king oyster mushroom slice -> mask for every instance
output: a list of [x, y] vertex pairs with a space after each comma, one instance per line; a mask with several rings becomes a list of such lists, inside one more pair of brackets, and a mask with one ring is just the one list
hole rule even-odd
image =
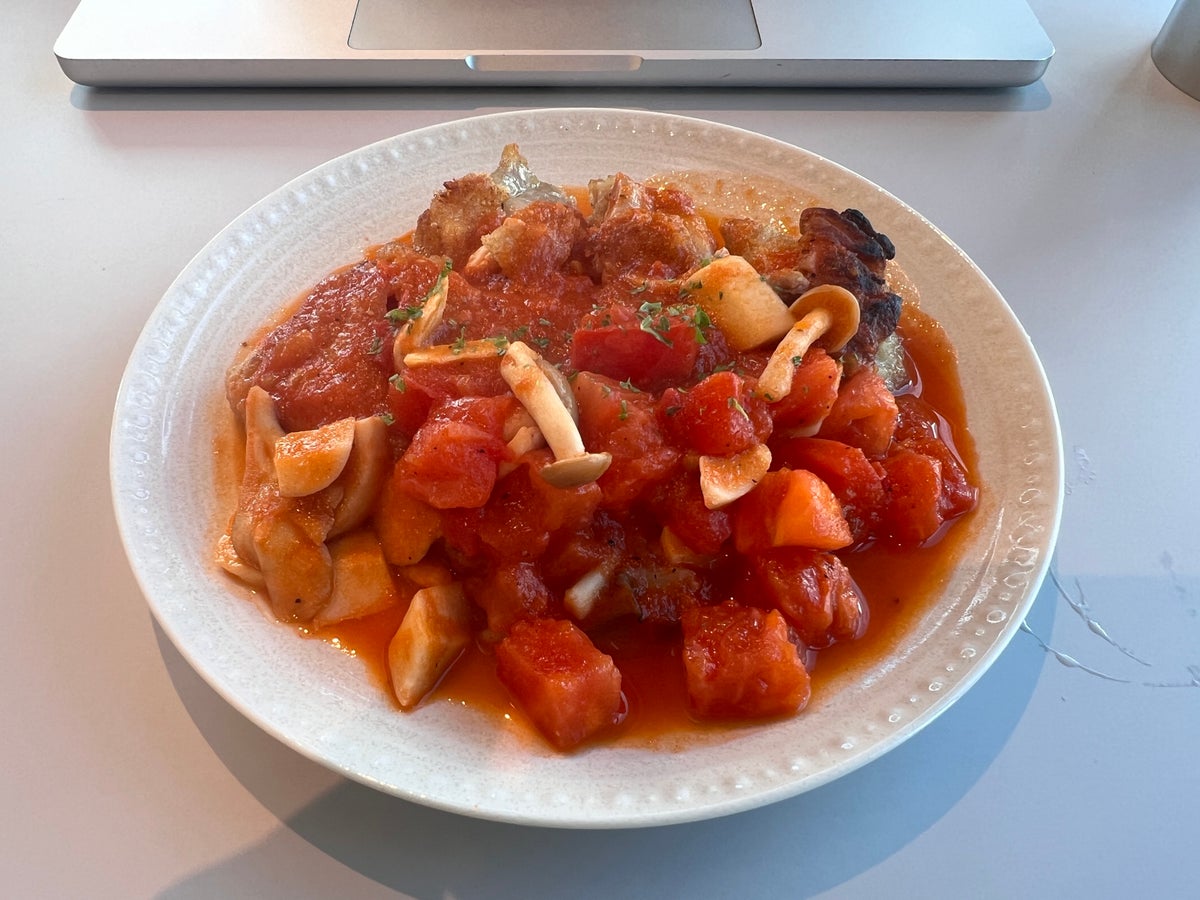
[[818, 343], [832, 353], [842, 349], [858, 330], [860, 317], [860, 308], [857, 298], [849, 291], [839, 286], [828, 284], [812, 288], [799, 297], [790, 307], [790, 312], [797, 322], [781, 338], [759, 379], [757, 389], [767, 402], [778, 402], [790, 393], [796, 366], [811, 346]]
[[704, 505], [714, 511], [728, 505], [754, 488], [768, 471], [772, 460], [771, 452], [765, 444], [757, 444], [747, 450], [729, 457], [711, 456], [701, 456], [699, 460], [700, 483]]
[[333, 520], [333, 513], [329, 498], [318, 495], [299, 498], [284, 497], [280, 492], [273, 456], [277, 440], [283, 435], [270, 395], [255, 385], [247, 394], [245, 412], [246, 436], [245, 470], [238, 505], [230, 526], [229, 542], [240, 561], [260, 573], [273, 611], [281, 620], [308, 621], [328, 602], [333, 582], [332, 562], [324, 541]]
[[356, 421], [350, 416], [311, 430], [291, 432], [276, 438], [273, 455], [275, 472], [281, 494], [286, 497], [299, 497], [314, 494], [332, 484], [345, 468], [355, 441]]
[[731, 348], [738, 351], [756, 348], [780, 339], [791, 329], [796, 320], [787, 305], [747, 260], [734, 254], [715, 258], [682, 279], [689, 299], [703, 309], [714, 323], [725, 335]]
[[388, 609], [401, 601], [390, 571], [378, 539], [371, 529], [360, 529], [328, 543], [333, 569], [333, 583], [329, 601], [314, 617], [311, 624], [318, 629], [342, 621], [361, 618]]
[[421, 347], [428, 346], [433, 332], [443, 319], [447, 301], [451, 261], [447, 260], [433, 285], [423, 300], [420, 312], [408, 319], [397, 333], [393, 345], [393, 357], [395, 368], [400, 369], [406, 354]]
[[470, 606], [460, 583], [434, 584], [418, 590], [413, 596], [408, 609], [388, 648], [388, 664], [393, 690], [401, 708], [407, 710], [415, 707], [436, 684], [470, 641]]
[[391, 458], [386, 425], [380, 416], [372, 416], [355, 420], [353, 445], [345, 466], [334, 485], [342, 490], [342, 496], [334, 511], [334, 519], [329, 532], [331, 538], [343, 534], [363, 522], [371, 511], [378, 495], [391, 469]]
[[529, 412], [555, 457], [555, 461], [539, 470], [541, 475], [548, 483], [558, 487], [572, 487], [595, 481], [606, 471], [611, 462], [611, 453], [589, 453], [584, 446], [575, 418], [565, 402], [556, 379], [550, 372], [558, 372], [522, 341], [511, 343], [501, 362], [501, 375], [517, 398]]

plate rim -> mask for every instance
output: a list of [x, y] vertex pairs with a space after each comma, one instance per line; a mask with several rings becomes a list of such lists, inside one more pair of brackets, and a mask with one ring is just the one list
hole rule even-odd
[[[115, 399], [110, 444], [110, 487], [121, 540], [140, 588], [159, 626], [195, 672], [241, 714], [293, 750], [350, 779], [430, 807], [490, 820], [546, 826], [601, 828], [672, 824], [735, 813], [811, 790], [858, 769], [908, 740], [956, 703], [1002, 653], [1019, 628], [1047, 572], [1061, 522], [1064, 486], [1061, 432], [1048, 379], [1031, 340], [1010, 307], [986, 275], [935, 224], [883, 188], [833, 160], [768, 135], [696, 117], [605, 107], [573, 107], [536, 110], [513, 110], [447, 121], [379, 140], [337, 156], [293, 178], [254, 203], [206, 242], [164, 292], [137, 338]], [[718, 132], [774, 147], [778, 153], [803, 155], [814, 165], [860, 183], [861, 188], [879, 194], [962, 257], [973, 274], [1000, 303], [994, 311], [1006, 314], [1006, 336], [1018, 339], [1024, 362], [1036, 373], [1040, 390], [1037, 399], [1045, 404], [1054, 496], [1038, 542], [1041, 550], [1018, 606], [984, 651], [937, 701], [893, 730], [889, 740], [878, 741], [843, 764], [825, 767], [820, 773], [760, 790], [729, 792], [714, 800], [654, 809], [604, 810], [599, 813], [576, 810], [532, 810], [500, 804], [473, 804], [399, 786], [323, 754], [311, 743], [300, 742], [278, 721], [264, 718], [260, 710], [210, 667], [181, 626], [153, 596], [160, 587], [143, 561], [147, 534], [138, 531], [136, 514], [131, 509], [128, 462], [131, 439], [128, 416], [138, 408], [135, 362], [147, 356], [157, 328], [176, 311], [167, 301], [180, 295], [233, 234], [284, 199], [355, 161], [395, 148], [402, 139], [413, 143], [456, 130], [498, 129], [513, 123], [587, 122], [620, 119], [636, 127], [675, 128]]]

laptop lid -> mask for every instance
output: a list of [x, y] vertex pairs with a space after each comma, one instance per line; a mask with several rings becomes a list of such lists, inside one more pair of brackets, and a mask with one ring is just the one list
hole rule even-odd
[[292, 86], [675, 85], [851, 87], [991, 87], [1029, 84], [1041, 77], [1055, 49], [1024, 0], [604, 0], [131, 0], [82, 0], [53, 48], [66, 75], [80, 84], [102, 86]]

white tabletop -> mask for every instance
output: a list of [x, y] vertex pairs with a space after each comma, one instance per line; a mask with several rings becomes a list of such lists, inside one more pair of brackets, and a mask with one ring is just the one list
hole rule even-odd
[[[19, 4], [0, 33], [0, 112], [3, 404], [0, 543], [8, 624], [0, 658], [0, 894], [17, 897], [801, 897], [1186, 897], [1200, 887], [1200, 777], [1194, 760], [1200, 743], [1200, 437], [1195, 370], [1200, 353], [1200, 105], [1162, 79], [1147, 52], [1172, 0], [1031, 3], [1059, 51], [1041, 83], [1011, 92], [577, 91], [95, 92], [72, 86], [49, 50], [74, 5], [71, 0]], [[502, 108], [579, 105], [649, 107], [741, 126], [805, 147], [854, 169], [910, 203], [951, 236], [995, 282], [1029, 332], [1056, 395], [1066, 451], [1067, 496], [1053, 569], [1026, 623], [999, 661], [955, 707], [896, 751], [824, 788], [763, 809], [702, 823], [631, 831], [558, 831], [496, 824], [429, 810], [352, 783], [297, 755], [247, 721], [200, 680], [156, 626], [123, 555], [109, 499], [107, 447], [112, 406], [127, 356], [159, 296], [205, 242], [251, 203], [315, 164], [394, 133]]]

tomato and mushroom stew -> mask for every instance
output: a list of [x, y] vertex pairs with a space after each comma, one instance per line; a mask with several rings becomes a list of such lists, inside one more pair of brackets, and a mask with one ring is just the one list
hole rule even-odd
[[[618, 174], [592, 181], [586, 192], [543, 183], [512, 144], [494, 172], [466, 174], [444, 184], [409, 232], [328, 276], [243, 351], [228, 373], [224, 390], [238, 425], [240, 468], [236, 507], [215, 551], [219, 565], [261, 594], [275, 617], [315, 636], [356, 634], [375, 657], [401, 710], [417, 715], [423, 700], [481, 678], [559, 751], [619, 737], [645, 708], [676, 706], [674, 722], [746, 722], [795, 715], [809, 703], [816, 660], [863, 639], [886, 601], [859, 587], [873, 557], [930, 559], [951, 526], [978, 503], [969, 440], [954, 394], [954, 359], [935, 323], [891, 289], [895, 249], [861, 212], [805, 205], [790, 223], [711, 215], [682, 186]], [[939, 336], [941, 353], [918, 352], [928, 335]], [[950, 385], [944, 405], [928, 385]]]

